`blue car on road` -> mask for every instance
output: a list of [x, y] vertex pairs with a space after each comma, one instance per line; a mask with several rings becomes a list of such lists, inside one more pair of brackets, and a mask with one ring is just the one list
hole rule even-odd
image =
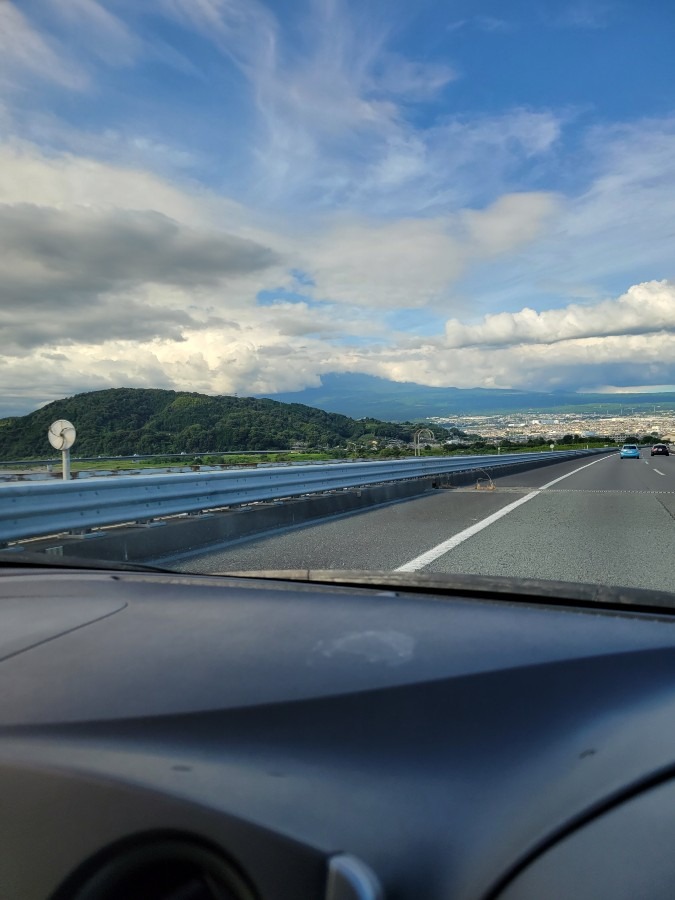
[[620, 459], [629, 458], [635, 458], [639, 459], [640, 455], [638, 446], [634, 444], [624, 444], [620, 451]]

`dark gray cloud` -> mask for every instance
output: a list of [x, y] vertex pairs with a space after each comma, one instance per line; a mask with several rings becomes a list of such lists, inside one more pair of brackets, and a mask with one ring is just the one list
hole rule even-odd
[[181, 310], [163, 308], [155, 304], [146, 304], [129, 299], [102, 296], [93, 298], [79, 308], [66, 306], [49, 314], [26, 315], [20, 306], [7, 311], [0, 308], [0, 331], [3, 337], [3, 354], [22, 355], [22, 351], [42, 346], [72, 344], [77, 343], [98, 344], [108, 340], [121, 340], [130, 339], [141, 342], [160, 338], [177, 341], [183, 341], [183, 329], [205, 327], [202, 323]]
[[28, 204], [0, 205], [0, 245], [3, 249], [0, 265], [0, 305], [5, 306], [16, 298], [35, 306], [47, 306], [81, 303], [81, 295], [107, 292], [145, 283], [169, 284], [186, 288], [216, 285], [224, 279], [244, 275], [264, 269], [278, 260], [273, 251], [254, 242], [222, 233], [193, 230], [157, 212], [147, 211], [80, 209], [61, 210]]
[[202, 316], [195, 304], [184, 310], [162, 302], [155, 290], [152, 302], [145, 302], [139, 289], [149, 284], [199, 291], [263, 269], [277, 261], [276, 253], [254, 242], [219, 233], [192, 230], [157, 212], [83, 209], [60, 210], [27, 204], [0, 205], [0, 322], [4, 351], [70, 341], [92, 343], [113, 339], [151, 340], [156, 337], [182, 341], [184, 329], [212, 327], [225, 322], [212, 312]]

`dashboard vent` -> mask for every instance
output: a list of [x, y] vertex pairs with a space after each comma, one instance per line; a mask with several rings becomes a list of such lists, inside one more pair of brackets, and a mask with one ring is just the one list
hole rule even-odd
[[146, 900], [257, 900], [256, 896], [237, 870], [213, 850], [187, 840], [179, 839], [163, 839], [123, 845], [119, 845], [103, 857], [99, 856], [87, 862], [55, 895], [54, 900]]

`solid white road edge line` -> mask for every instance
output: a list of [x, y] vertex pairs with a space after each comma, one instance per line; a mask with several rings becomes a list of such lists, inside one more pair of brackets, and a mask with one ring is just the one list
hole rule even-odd
[[512, 502], [493, 514], [458, 533], [431, 549], [393, 570], [403, 572], [413, 572], [423, 568], [468, 539], [535, 497], [542, 491], [596, 463], [614, 457], [609, 455], [595, 460], [553, 480], [538, 488], [516, 501]]

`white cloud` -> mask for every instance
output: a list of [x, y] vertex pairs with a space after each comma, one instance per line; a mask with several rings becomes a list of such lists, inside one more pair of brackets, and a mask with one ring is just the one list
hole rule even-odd
[[396, 340], [396, 344], [354, 348], [344, 354], [344, 368], [349, 371], [364, 372], [397, 381], [411, 381], [434, 386], [490, 387], [532, 390], [590, 390], [589, 386], [604, 385], [603, 390], [627, 389], [636, 385], [666, 385], [675, 383], [675, 286], [674, 282], [660, 281], [631, 286], [620, 298], [585, 306], [571, 304], [568, 308], [547, 310], [542, 313], [524, 309], [514, 314], [487, 316], [479, 325], [463, 325], [456, 320], [449, 321], [447, 338], [410, 337]]
[[606, 27], [609, 23], [611, 15], [616, 8], [615, 4], [598, 0], [579, 0], [566, 4], [562, 10], [552, 16], [545, 10], [545, 20], [557, 27], [587, 29], [598, 29]]
[[185, 186], [170, 181], [142, 168], [102, 162], [91, 156], [82, 156], [70, 153], [44, 153], [36, 145], [25, 141], [11, 140], [0, 144], [0, 203], [11, 204], [29, 203], [60, 209], [82, 207], [105, 209], [153, 210], [193, 228], [213, 228], [229, 231], [241, 237], [264, 241], [263, 229], [256, 221], [255, 215], [243, 205], [195, 185]]
[[571, 339], [642, 334], [649, 334], [661, 331], [675, 331], [675, 284], [663, 280], [633, 286], [616, 300], [609, 300], [593, 305], [572, 304], [560, 309], [552, 309], [539, 312], [526, 307], [515, 313], [507, 312], [488, 315], [477, 325], [465, 325], [454, 318], [446, 324], [447, 346], [454, 348], [477, 346], [497, 347], [521, 344], [550, 344]]
[[[675, 122], [660, 121], [596, 128], [578, 148], [579, 178], [558, 170], [560, 140], [568, 119], [558, 111], [517, 108], [489, 116], [429, 118], [424, 128], [408, 114], [411, 105], [454, 90], [453, 64], [427, 64], [391, 53], [389, 32], [376, 23], [368, 4], [352, 19], [338, 0], [315, 0], [305, 21], [292, 20], [303, 33], [300, 45], [289, 41], [289, 28], [256, 0], [164, 0], [163, 8], [213, 42], [247, 80], [259, 119], [242, 140], [255, 152], [260, 178], [248, 205], [175, 177], [189, 165], [171, 144], [117, 125], [99, 134], [28, 112], [37, 145], [15, 140], [0, 144], [0, 212], [5, 214], [0, 305], [9, 306], [9, 287], [19, 278], [35, 301], [56, 288], [53, 276], [67, 274], [71, 308], [88, 291], [84, 315], [58, 321], [48, 313], [37, 330], [18, 304], [0, 314], [15, 343], [4, 340], [0, 388], [6, 395], [31, 372], [37, 395], [127, 383], [246, 393], [304, 387], [323, 372], [352, 370], [435, 384], [536, 387], [602, 383], [647, 377], [669, 384], [674, 299], [672, 281], [654, 280], [674, 277], [671, 246], [675, 235]], [[56, 40], [38, 34], [12, 3], [14, 45], [0, 64], [7, 74], [44, 78], [48, 68], [56, 83], [73, 88], [88, 83], [80, 68], [68, 69]], [[118, 66], [137, 60], [140, 47], [131, 31], [95, 0], [74, 0], [50, 15], [81, 16], [89, 53]], [[461, 301], [488, 314], [481, 322], [452, 320], [443, 335], [421, 339], [394, 332], [388, 322], [460, 315]], [[227, 267], [243, 240], [271, 251], [267, 264]], [[12, 244], [11, 236], [28, 235], [22, 203], [39, 210], [38, 243]], [[128, 254], [104, 254], [109, 234], [134, 238]], [[559, 192], [514, 189], [513, 185], [550, 183], [554, 164]], [[259, 291], [278, 292], [278, 301], [261, 308], [255, 298]], [[11, 130], [17, 120], [17, 103], [3, 119]], [[470, 292], [472, 275], [483, 277], [482, 291]], [[131, 323], [126, 330], [113, 321], [116, 312]], [[292, 269], [304, 271], [311, 284], [294, 277]]]
[[[473, 204], [483, 205], [505, 190], [514, 167], [549, 153], [560, 137], [561, 119], [550, 111], [514, 109], [492, 117], [431, 119], [425, 128], [408, 118], [412, 106], [436, 97], [458, 77], [452, 63], [415, 59], [393, 51], [396, 14], [381, 18], [366, 6], [356, 12], [337, 0], [312, 0], [304, 17], [289, 21], [278, 19], [266, 4], [253, 0], [159, 0], [152, 13], [162, 12], [212, 42], [247, 81], [251, 101], [249, 114], [237, 123], [237, 149], [227, 148], [237, 165], [219, 167], [226, 179], [228, 170], [236, 171], [254, 205], [289, 210], [299, 207], [328, 210], [336, 207], [379, 216], [427, 214], [431, 210], [447, 211]], [[215, 162], [167, 145], [160, 134], [134, 134], [115, 123], [99, 133], [81, 131], [32, 108], [28, 114], [16, 103], [9, 123], [15, 131], [57, 152], [65, 148], [78, 155], [124, 162], [165, 172], [211, 168]], [[122, 20], [96, 0], [75, 0], [55, 6], [50, 19], [69, 26], [69, 38], [94, 82], [93, 55], [117, 66], [161, 56], [157, 37], [140, 32], [138, 37]], [[241, 94], [246, 88], [229, 74], [221, 77]], [[214, 83], [212, 96], [217, 99], [225, 81]], [[241, 197], [242, 184], [232, 185]]]
[[427, 90], [444, 79], [440, 70], [422, 67], [404, 72], [398, 85], [379, 89], [374, 67], [381, 62], [384, 36], [364, 18], [357, 25], [345, 14], [340, 3], [316, 1], [293, 35], [303, 44], [301, 49], [293, 43], [271, 11], [257, 0], [164, 0], [165, 11], [213, 42], [231, 60], [248, 82], [257, 122], [249, 137], [256, 169], [252, 178], [256, 200], [267, 205], [291, 198], [312, 197], [330, 205], [332, 199], [350, 190], [355, 180], [352, 159], [367, 148], [368, 161], [381, 152], [370, 144], [395, 140], [400, 131], [394, 93]]
[[675, 335], [667, 333], [590, 338], [492, 349], [479, 347], [448, 350], [431, 341], [414, 346], [366, 346], [340, 347], [308, 335], [282, 336], [263, 320], [249, 318], [243, 328], [226, 327], [190, 336], [186, 343], [111, 341], [96, 348], [83, 345], [57, 347], [21, 358], [13, 357], [0, 359], [0, 389], [5, 400], [4, 410], [9, 410], [13, 398], [23, 412], [43, 402], [80, 391], [130, 385], [246, 395], [299, 389], [318, 383], [319, 374], [337, 371], [363, 372], [401, 381], [412, 381], [437, 386], [517, 388], [543, 390], [575, 390], [581, 385], [598, 385], [598, 373], [609, 374], [613, 386], [642, 384], [646, 375], [650, 384], [675, 383]]
[[559, 198], [550, 193], [536, 192], [503, 195], [487, 208], [479, 211], [468, 210], [461, 214], [475, 254], [484, 258], [505, 253], [530, 242], [541, 235], [548, 223], [560, 207]]
[[68, 26], [72, 35], [74, 26], [77, 34], [87, 50], [108, 64], [128, 66], [135, 62], [141, 50], [142, 43], [124, 22], [95, 0], [69, 0], [54, 4], [52, 13], [62, 19]]
[[476, 170], [489, 174], [492, 168], [503, 171], [503, 167], [548, 152], [559, 138], [564, 119], [550, 111], [537, 111], [521, 108], [514, 108], [497, 115], [465, 118], [455, 117], [443, 122], [430, 134], [429, 142], [437, 150], [446, 154], [448, 168], [452, 170], [471, 164]]
[[242, 207], [203, 191], [191, 194], [149, 173], [67, 155], [47, 157], [27, 144], [0, 145], [0, 233], [4, 250], [0, 262], [0, 323], [3, 333], [3, 354], [23, 356], [27, 348], [81, 344], [96, 347], [112, 339], [134, 338], [139, 346], [160, 337], [182, 342], [187, 332], [217, 327], [242, 305], [252, 304], [258, 290], [288, 278], [279, 251], [269, 245], [270, 234], [255, 226]]
[[255, 201], [265, 205], [301, 204], [326, 209], [336, 207], [382, 212], [424, 209], [450, 186], [462, 182], [467, 186], [459, 192], [455, 186], [449, 197], [466, 202], [478, 184], [481, 203], [486, 199], [477, 170], [489, 159], [492, 185], [498, 183], [513, 162], [546, 153], [559, 137], [560, 123], [554, 114], [520, 109], [476, 122], [450, 119], [421, 128], [408, 120], [409, 105], [435, 98], [459, 76], [450, 62], [434, 62], [405, 57], [388, 47], [395, 25], [378, 18], [367, 6], [356, 12], [337, 0], [314, 0], [300, 27], [291, 29], [256, 0], [199, 0], [165, 0], [166, 11], [214, 42], [248, 80], [259, 126], [250, 133], [257, 165], [253, 180]]
[[54, 41], [47, 38], [35, 29], [14, 3], [9, 0], [3, 0], [0, 4], [0, 85], [4, 82], [7, 87], [17, 87], [27, 75], [58, 84], [63, 87], [80, 90], [87, 85], [88, 79], [81, 67], [69, 60]]
[[496, 17], [485, 15], [475, 16], [474, 21], [477, 27], [488, 32], [506, 33], [513, 30], [515, 26], [509, 21]]
[[487, 208], [436, 218], [410, 218], [384, 222], [361, 218], [343, 217], [314, 236], [307, 236], [295, 250], [302, 262], [301, 267], [310, 273], [315, 283], [314, 296], [344, 303], [384, 308], [419, 308], [431, 305], [447, 306], [453, 285], [468, 266], [528, 243], [545, 230], [558, 205], [556, 196], [540, 193], [506, 195]]
[[397, 95], [408, 100], [423, 100], [434, 97], [438, 92], [459, 77], [457, 71], [452, 67], [444, 63], [426, 63], [407, 59], [397, 54], [386, 54], [377, 79], [377, 86], [380, 91]]
[[265, 5], [257, 0], [160, 0], [160, 4], [169, 16], [190, 27], [213, 42], [243, 70], [252, 76], [254, 72], [268, 70], [275, 66], [278, 37], [278, 23], [274, 16]]
[[240, 322], [197, 333], [187, 332], [187, 339], [181, 343], [166, 341], [109, 340], [99, 345], [56, 343], [43, 350], [29, 354], [4, 356], [0, 361], [0, 389], [3, 399], [3, 414], [7, 414], [10, 402], [22, 398], [23, 412], [41, 403], [78, 392], [119, 386], [162, 387], [216, 394], [237, 392], [245, 396], [257, 393], [299, 389], [318, 382], [318, 374], [341, 368], [342, 353], [320, 339], [301, 334], [290, 337], [265, 321], [246, 312], [245, 307], [239, 316]]
[[[557, 198], [540, 194], [508, 195], [487, 208], [439, 218], [384, 221], [346, 216], [310, 220], [295, 231], [259, 218], [248, 209], [204, 190], [182, 188], [143, 170], [112, 165], [70, 154], [46, 156], [27, 143], [0, 144], [0, 223], [6, 227], [0, 286], [0, 312], [5, 338], [0, 376], [0, 391], [10, 398], [30, 359], [36, 396], [41, 400], [81, 390], [123, 384], [168, 386], [213, 392], [255, 392], [300, 389], [328, 371], [367, 370], [394, 338], [386, 317], [393, 308], [449, 307], [453, 283], [468, 265], [505, 252], [546, 229]], [[282, 288], [278, 302], [262, 307], [255, 303], [258, 291]], [[20, 288], [32, 304], [42, 303], [40, 317], [25, 316], [26, 302], [15, 302]], [[284, 290], [307, 295], [306, 302], [284, 300]], [[48, 371], [56, 373], [50, 388]]]
[[524, 344], [498, 348], [470, 347], [441, 350], [436, 342], [420, 343], [418, 347], [372, 348], [355, 359], [352, 353], [350, 370], [364, 372], [399, 381], [410, 381], [437, 386], [504, 388], [535, 390], [577, 390], [583, 386], [598, 384], [600, 377], [607, 377], [609, 383], [615, 385], [675, 383], [675, 334], [663, 332], [652, 335], [625, 335], [562, 341], [557, 343]]
[[[519, 180], [518, 174], [522, 168], [546, 163], [560, 138], [565, 118], [548, 111], [536, 111], [516, 108], [494, 116], [448, 117], [425, 130], [413, 130], [383, 144], [379, 155], [358, 171], [353, 171], [347, 199], [353, 205], [389, 216], [410, 215], [411, 211], [428, 214], [434, 210], [457, 210], [465, 206], [486, 204], [503, 193], [508, 193]], [[404, 176], [397, 179], [396, 190], [387, 182], [391, 168]]]
[[672, 250], [675, 239], [675, 119], [643, 120], [628, 125], [596, 127], [587, 138], [574, 182], [550, 227], [519, 253], [484, 272], [481, 284], [471, 286], [479, 294], [483, 310], [502, 309], [517, 310], [526, 305], [538, 309], [548, 304], [565, 305], [569, 299], [579, 297], [595, 299], [619, 294], [628, 285], [654, 280], [675, 279], [675, 263]]
[[[125, 384], [240, 393], [299, 388], [317, 379], [317, 373], [340, 367], [340, 341], [383, 326], [358, 310], [340, 314], [335, 307], [281, 301], [266, 308], [256, 305], [256, 295], [264, 288], [304, 288], [280, 258], [303, 242], [301, 237], [261, 227], [255, 215], [239, 205], [202, 190], [190, 192], [146, 172], [68, 155], [46, 156], [27, 143], [0, 144], [0, 231], [4, 230], [0, 285], [0, 323], [3, 333], [3, 354], [0, 363], [0, 391], [9, 409], [27, 393], [39, 402], [79, 391]], [[29, 393], [17, 386], [30, 382]], [[39, 306], [38, 316], [26, 313]]]
[[463, 269], [466, 253], [457, 238], [450, 233], [447, 220], [415, 219], [384, 222], [350, 219], [329, 227], [312, 237], [298, 251], [303, 262], [302, 268], [310, 273], [315, 283], [314, 294], [320, 298], [329, 298], [337, 302], [383, 308], [420, 307], [440, 300], [449, 284], [457, 278]]

